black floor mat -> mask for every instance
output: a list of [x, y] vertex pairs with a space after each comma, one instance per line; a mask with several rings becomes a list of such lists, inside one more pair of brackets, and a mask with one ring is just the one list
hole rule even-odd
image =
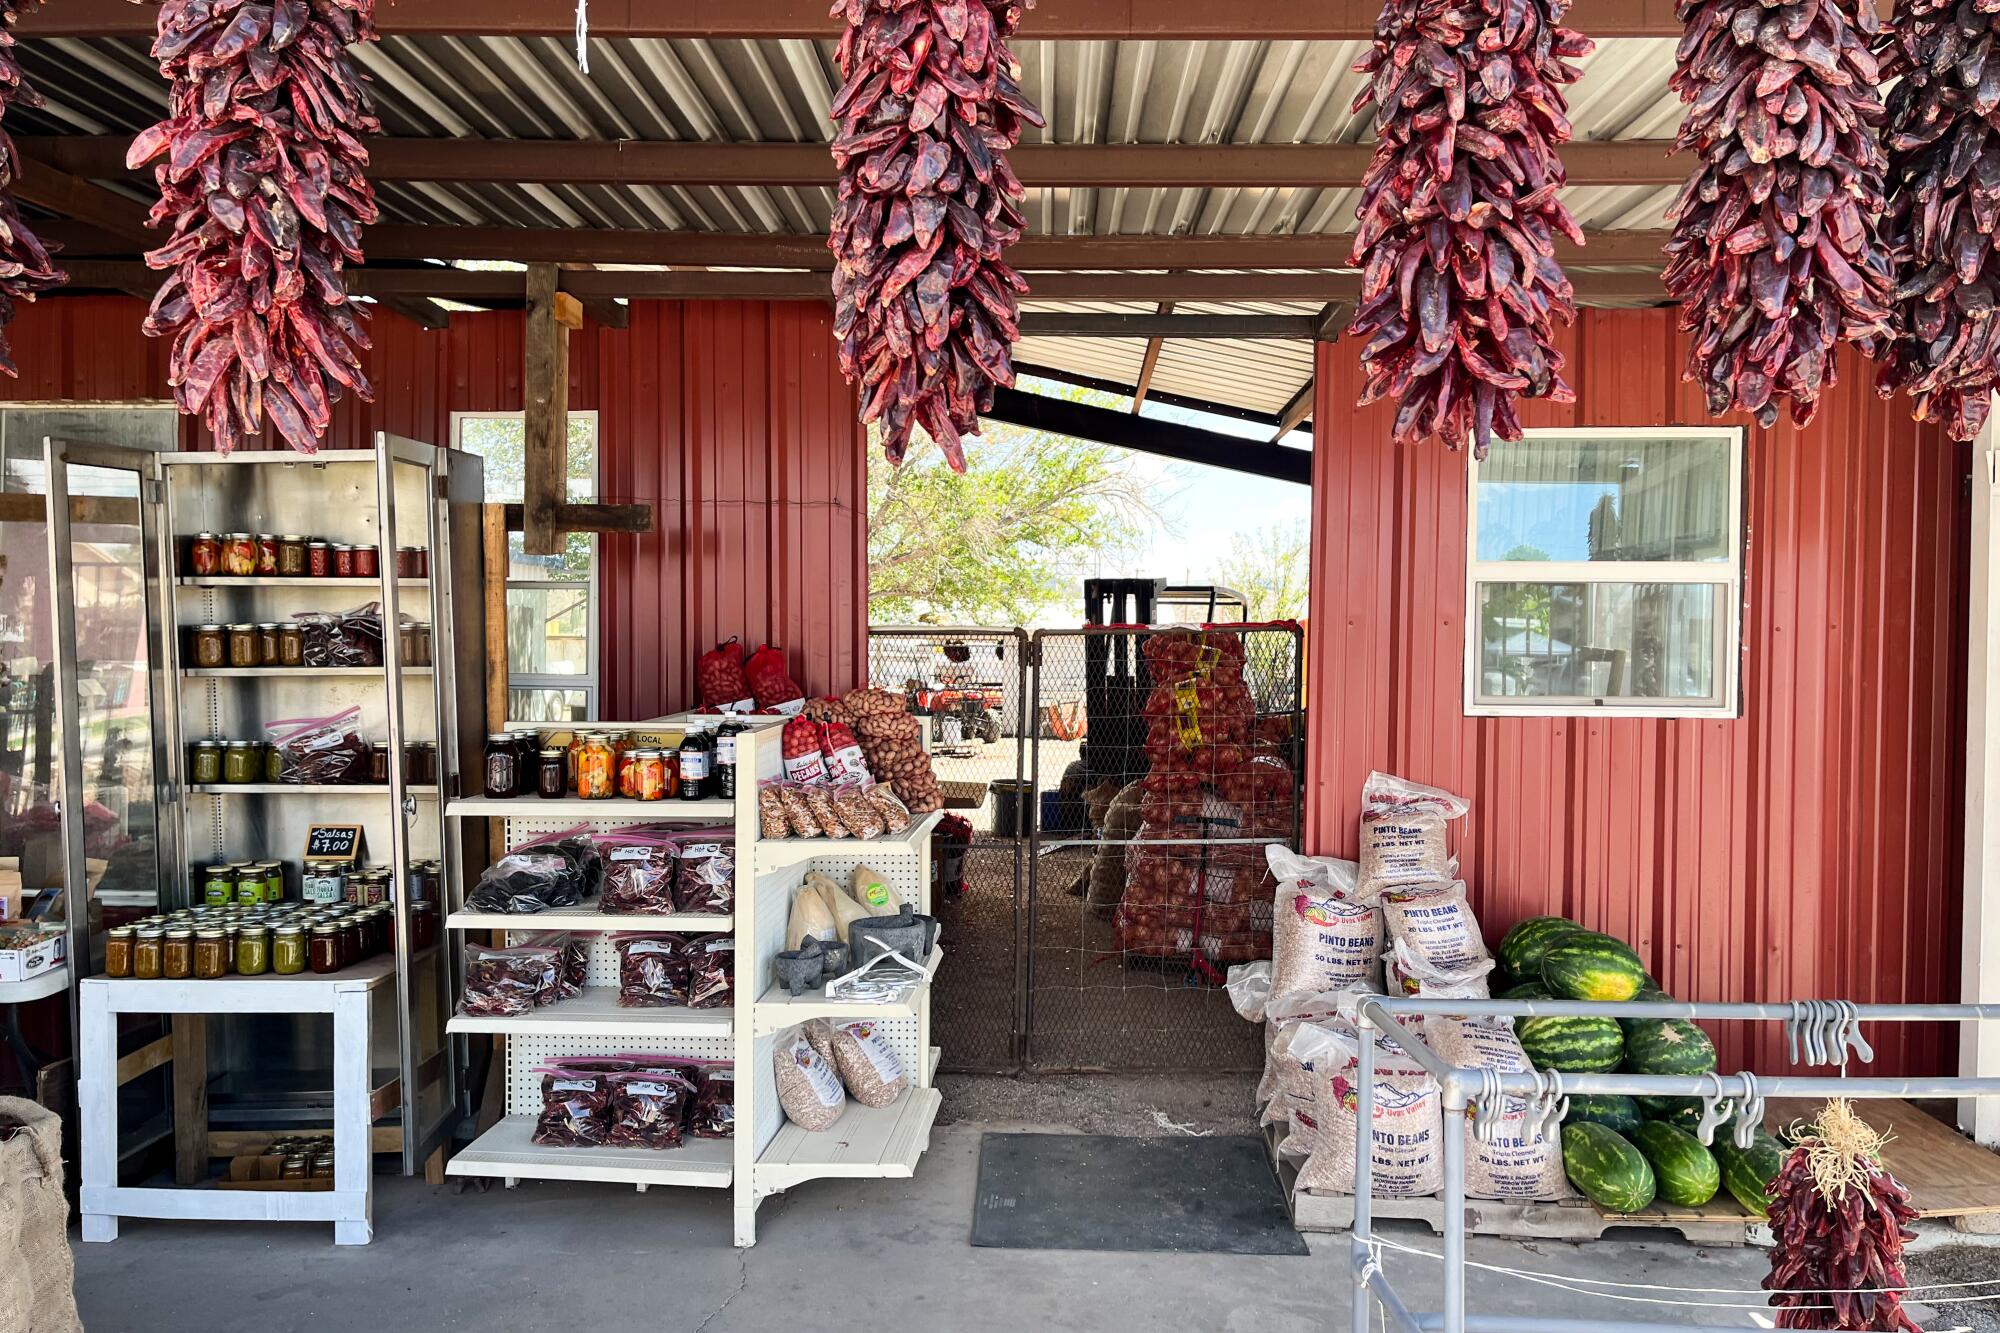
[[971, 1244], [982, 1247], [1053, 1250], [1148, 1251], [1288, 1255], [1309, 1254], [1304, 1240], [1291, 1225], [1263, 1143], [1253, 1136], [1140, 1138], [1111, 1136], [987, 1133], [982, 1138]]

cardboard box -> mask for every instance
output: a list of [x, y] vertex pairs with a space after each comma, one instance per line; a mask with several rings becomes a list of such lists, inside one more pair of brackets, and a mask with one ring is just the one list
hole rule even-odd
[[44, 933], [38, 941], [23, 948], [0, 947], [0, 982], [18, 982], [36, 979], [51, 970], [62, 966], [66, 960], [67, 935], [60, 929]]

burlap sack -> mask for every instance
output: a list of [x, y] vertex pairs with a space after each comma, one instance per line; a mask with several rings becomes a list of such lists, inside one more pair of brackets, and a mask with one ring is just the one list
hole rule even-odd
[[60, 1119], [32, 1101], [0, 1096], [0, 1134], [15, 1123], [24, 1127], [0, 1144], [0, 1329], [30, 1333], [82, 1333], [73, 1293], [73, 1262], [67, 1236], [67, 1206], [64, 1193]]

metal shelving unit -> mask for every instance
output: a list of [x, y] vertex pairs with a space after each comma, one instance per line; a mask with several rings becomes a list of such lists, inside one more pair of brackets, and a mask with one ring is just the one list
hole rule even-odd
[[[896, 1005], [827, 999], [819, 990], [795, 998], [770, 985], [772, 955], [782, 949], [792, 894], [813, 869], [842, 878], [856, 865], [869, 864], [921, 913], [930, 911], [929, 836], [937, 817], [919, 818], [905, 834], [866, 841], [826, 839], [766, 840], [758, 836], [757, 786], [782, 775], [781, 725], [765, 718], [737, 739], [738, 791], [734, 801], [513, 800], [453, 799], [444, 807], [447, 819], [504, 818], [507, 845], [573, 826], [581, 816], [596, 827], [659, 822], [735, 825], [736, 911], [730, 916], [617, 916], [584, 905], [521, 917], [454, 910], [445, 921], [450, 931], [499, 930], [515, 936], [550, 930], [594, 932], [584, 994], [516, 1019], [452, 1018], [451, 1031], [506, 1033], [506, 1117], [448, 1163], [449, 1174], [503, 1178], [510, 1186], [522, 1179], [582, 1180], [635, 1185], [671, 1184], [732, 1189], [735, 1243], [754, 1244], [756, 1209], [761, 1199], [810, 1180], [908, 1177], [926, 1148], [941, 1098], [933, 1083], [938, 1053], [930, 1044], [930, 985]], [[634, 1051], [729, 1061], [735, 1068], [735, 1139], [689, 1141], [678, 1151], [545, 1147], [530, 1141], [542, 1094], [536, 1067], [553, 1056]], [[832, 1129], [811, 1134], [786, 1121], [774, 1088], [773, 1057], [779, 1033], [808, 1018], [876, 1019], [914, 1085], [890, 1107], [875, 1110], [852, 1103]], [[733, 1010], [620, 1009], [615, 1004], [616, 956], [609, 939], [619, 933], [662, 930], [731, 932], [736, 942]], [[655, 730], [686, 725], [684, 716], [633, 725]]]

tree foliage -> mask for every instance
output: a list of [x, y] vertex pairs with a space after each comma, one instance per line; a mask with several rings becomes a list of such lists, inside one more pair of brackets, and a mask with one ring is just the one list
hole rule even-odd
[[1301, 619], [1307, 614], [1310, 567], [1310, 529], [1302, 519], [1259, 527], [1248, 533], [1236, 533], [1228, 553], [1216, 567], [1215, 582], [1243, 594], [1249, 603], [1248, 617], [1253, 620]]

